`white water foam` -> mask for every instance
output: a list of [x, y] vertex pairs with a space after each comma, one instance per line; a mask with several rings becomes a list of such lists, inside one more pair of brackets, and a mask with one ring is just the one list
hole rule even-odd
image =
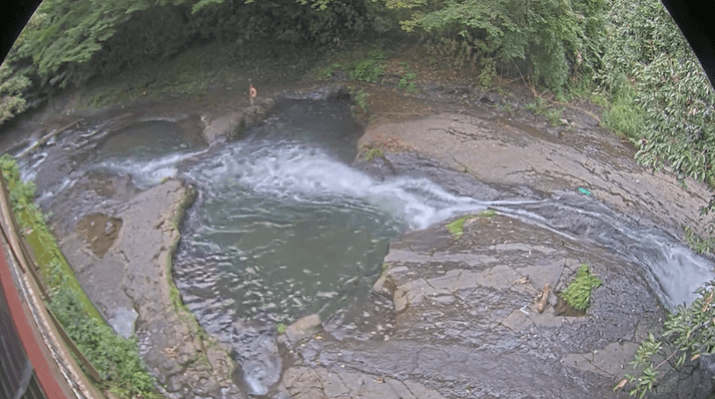
[[138, 188], [143, 189], [159, 184], [165, 179], [177, 177], [178, 171], [177, 165], [184, 160], [193, 158], [204, 151], [184, 153], [176, 153], [148, 160], [126, 159], [112, 159], [103, 161], [91, 167], [91, 169], [105, 171], [111, 174], [129, 175]]
[[281, 199], [312, 202], [359, 201], [368, 203], [407, 223], [412, 229], [422, 229], [461, 213], [483, 210], [490, 204], [471, 198], [452, 195], [438, 185], [425, 178], [400, 177], [386, 182], [381, 182], [332, 158], [319, 150], [298, 145], [286, 145], [281, 147], [263, 148], [252, 151], [250, 156], [243, 155], [241, 150], [231, 151], [210, 161], [210, 165], [203, 165], [188, 173], [196, 180], [214, 179], [232, 189], [235, 183], [258, 194]]

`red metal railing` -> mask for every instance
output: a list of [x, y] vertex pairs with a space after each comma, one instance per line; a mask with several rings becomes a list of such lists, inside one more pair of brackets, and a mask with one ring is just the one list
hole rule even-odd
[[0, 297], [0, 398], [15, 399], [25, 398], [30, 399], [67, 399], [56, 378], [49, 363], [53, 359], [47, 359], [40, 346], [45, 344], [42, 338], [38, 336], [29, 324], [35, 322], [29, 319], [23, 307], [23, 302], [20, 296], [3, 248], [0, 252], [0, 286], [2, 293]]

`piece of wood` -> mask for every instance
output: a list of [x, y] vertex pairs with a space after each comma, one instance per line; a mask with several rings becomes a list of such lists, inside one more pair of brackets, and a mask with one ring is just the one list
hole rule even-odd
[[59, 129], [55, 130], [48, 134], [43, 137], [34, 143], [17, 156], [17, 159], [21, 158], [48, 142], [51, 138], [63, 132], [81, 121], [83, 119], [79, 119]]
[[543, 291], [538, 301], [537, 308], [538, 313], [543, 313], [547, 304], [550, 291], [551, 290], [549, 284], [547, 283], [544, 287]]

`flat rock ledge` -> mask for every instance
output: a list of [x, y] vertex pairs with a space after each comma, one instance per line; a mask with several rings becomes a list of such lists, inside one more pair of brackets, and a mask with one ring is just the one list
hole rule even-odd
[[[597, 250], [574, 243], [564, 245], [560, 236], [547, 230], [535, 234], [534, 227], [500, 215], [489, 217], [475, 216], [465, 223], [464, 235], [456, 240], [443, 224], [421, 231], [409, 232], [393, 244], [385, 260], [386, 269], [374, 288], [371, 298], [387, 297], [393, 301], [395, 326], [369, 339], [338, 339], [325, 329], [291, 345], [296, 360], [284, 372], [275, 397], [282, 398], [545, 398], [630, 397], [623, 391], [614, 393], [612, 389], [632, 368], [628, 365], [647, 331], [652, 331], [664, 313], [636, 266], [604, 250]], [[581, 263], [587, 263], [604, 284], [593, 292], [592, 304], [583, 317], [566, 317], [555, 314], [556, 296], [552, 293], [542, 314], [537, 309], [537, 299], [546, 283], [563, 290]], [[670, 374], [652, 397], [675, 398], [705, 398], [711, 384], [703, 373]]]
[[162, 184], [140, 193], [118, 212], [109, 216], [122, 222], [118, 232], [113, 229], [109, 233], [116, 236], [112, 245], [101, 258], [94, 252], [87, 236], [77, 232], [64, 238], [61, 247], [71, 265], [76, 269], [78, 278], [88, 295], [117, 331], [134, 332], [138, 338], [142, 357], [168, 398], [240, 398], [244, 397], [231, 379], [235, 364], [229, 355], [230, 351], [205, 333], [199, 326], [194, 316], [181, 306], [178, 292], [171, 279], [171, 264], [173, 252], [179, 240], [178, 223], [185, 208], [193, 197], [192, 190], [177, 180], [168, 180]]

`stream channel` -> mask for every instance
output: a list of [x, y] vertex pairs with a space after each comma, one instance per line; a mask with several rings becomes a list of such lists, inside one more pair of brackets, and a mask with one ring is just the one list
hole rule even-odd
[[[422, 229], [461, 215], [492, 209], [503, 215], [555, 232], [567, 240], [586, 240], [642, 266], [654, 290], [669, 310], [695, 299], [694, 289], [714, 277], [711, 264], [663, 231], [636, 226], [587, 195], [570, 192], [553, 193], [540, 198], [535, 195], [525, 198], [506, 194], [495, 201], [459, 196], [423, 177], [401, 176], [381, 181], [351, 166], [362, 129], [351, 119], [348, 103], [337, 101], [284, 100], [275, 106], [265, 123], [246, 132], [244, 139], [208, 147], [195, 137], [177, 135], [174, 121], [144, 121], [88, 140], [98, 140], [92, 151], [82, 151], [79, 143], [58, 143], [78, 148], [74, 160], [80, 164], [75, 172], [49, 185], [39, 185], [40, 202], [46, 202], [73, 185], [80, 175], [90, 173], [129, 177], [139, 190], [161, 183], [164, 178], [175, 177], [193, 184], [198, 194], [183, 223], [179, 247], [174, 259], [174, 278], [188, 308], [196, 314], [201, 325], [223, 342], [231, 343], [234, 323], [238, 318], [261, 321], [265, 325], [287, 324], [302, 316], [317, 313], [324, 320], [339, 318], [344, 311], [364, 299], [380, 274], [389, 243], [407, 230]], [[26, 178], [33, 178], [47, 154], [37, 153], [20, 164]]]

